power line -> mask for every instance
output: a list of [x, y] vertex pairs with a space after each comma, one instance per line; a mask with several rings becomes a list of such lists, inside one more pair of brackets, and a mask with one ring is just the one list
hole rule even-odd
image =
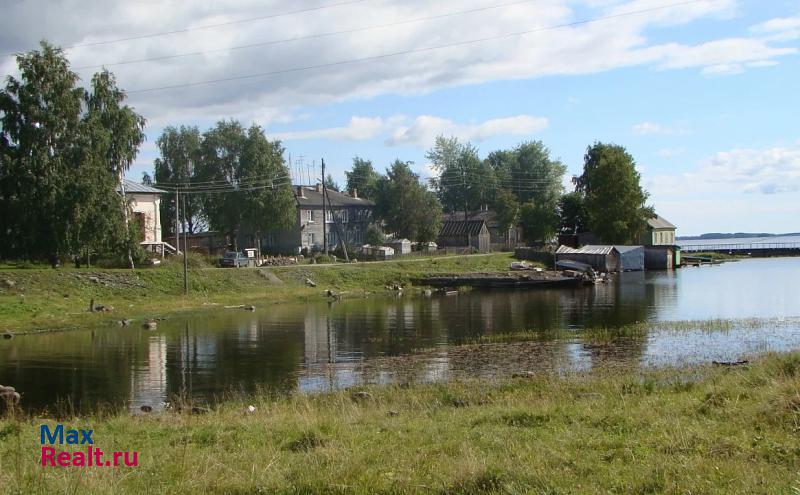
[[537, 0], [520, 0], [510, 3], [500, 4], [430, 16], [414, 18], [390, 23], [378, 24], [362, 27], [294, 37], [215, 49], [152, 57], [100, 64], [75, 67], [74, 70], [78, 70], [125, 65], [148, 62], [168, 60], [243, 49], [282, 44], [293, 42], [334, 36], [344, 34], [348, 34], [409, 24], [492, 10], [532, 2]]
[[709, 0], [689, 0], [681, 2], [661, 6], [588, 19], [544, 27], [481, 38], [415, 49], [411, 49], [377, 55], [297, 67], [244, 75], [193, 82], [161, 86], [127, 91], [130, 94], [158, 91], [191, 87], [227, 82], [245, 80], [311, 70], [378, 60], [416, 53], [421, 53], [503, 39], [522, 36], [530, 34], [589, 24], [625, 17], [644, 14], [675, 7], [703, 2]]
[[[76, 44], [63, 47], [65, 51], [77, 48], [107, 45], [150, 38], [221, 27], [245, 23], [254, 22], [298, 14], [328, 9], [348, 5], [365, 2], [371, 0], [349, 0], [347, 1], [291, 11], [281, 13], [248, 18], [225, 22], [185, 28], [175, 30], [152, 33], [102, 41]], [[4, 53], [2, 56], [13, 56], [17, 53]]]

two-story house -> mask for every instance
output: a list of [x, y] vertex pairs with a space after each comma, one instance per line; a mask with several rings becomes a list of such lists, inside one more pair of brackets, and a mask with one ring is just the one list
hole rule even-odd
[[[341, 238], [349, 246], [359, 246], [363, 244], [367, 227], [373, 220], [374, 202], [357, 196], [357, 191], [347, 194], [327, 189], [327, 199], [324, 195], [320, 184], [313, 186], [294, 186], [296, 205], [295, 222], [291, 229], [269, 232], [262, 239], [264, 251], [272, 253], [295, 254], [305, 251], [319, 251], [324, 250], [322, 238], [326, 237], [329, 249], [336, 249]], [[323, 233], [323, 224], [325, 228], [325, 237]]]

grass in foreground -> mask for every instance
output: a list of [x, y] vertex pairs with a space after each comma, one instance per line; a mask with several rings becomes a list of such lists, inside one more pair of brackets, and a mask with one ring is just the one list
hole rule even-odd
[[[386, 262], [235, 269], [210, 268], [198, 260], [193, 260], [193, 267], [189, 270], [190, 296], [183, 296], [183, 266], [176, 260], [158, 267], [135, 270], [108, 270], [89, 268], [80, 269], [64, 268], [54, 270], [49, 268], [0, 270], [0, 332], [7, 330], [14, 332], [33, 330], [60, 329], [127, 318], [139, 318], [219, 304], [269, 304], [318, 298], [324, 289], [329, 289], [360, 297], [367, 293], [382, 293], [386, 284], [409, 284], [411, 279], [439, 273], [461, 273], [473, 271], [506, 270], [511, 259], [511, 254], [452, 256]], [[110, 313], [88, 313], [91, 298], [98, 304], [115, 308]], [[305, 285], [307, 277], [317, 283], [316, 289]]]
[[[170, 413], [132, 417], [126, 414], [66, 419], [69, 428], [93, 428], [96, 446], [106, 450], [138, 450], [139, 468], [40, 468], [39, 463], [38, 425], [55, 421], [38, 418], [0, 421], [0, 485], [9, 493], [538, 493], [556, 494], [577, 493], [799, 493], [800, 484], [800, 353], [766, 356], [746, 367], [688, 368], [641, 373], [607, 372], [561, 378], [546, 376], [493, 383], [480, 382], [364, 388], [361, 397], [349, 391], [278, 399], [266, 395], [249, 399], [233, 399], [204, 415]], [[247, 413], [249, 403], [256, 407], [255, 413]]]

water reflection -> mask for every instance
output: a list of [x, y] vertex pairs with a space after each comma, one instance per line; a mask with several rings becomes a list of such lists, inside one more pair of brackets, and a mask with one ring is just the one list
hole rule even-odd
[[[475, 292], [449, 297], [413, 297], [346, 300], [330, 304], [323, 300], [313, 304], [268, 306], [254, 313], [222, 309], [159, 322], [158, 331], [150, 332], [137, 328], [104, 328], [28, 337], [0, 342], [0, 383], [11, 384], [24, 393], [24, 403], [31, 408], [51, 407], [59, 400], [68, 401], [78, 408], [99, 402], [129, 405], [133, 410], [145, 403], [156, 408], [179, 393], [210, 399], [229, 390], [251, 392], [262, 386], [285, 392], [322, 390], [389, 381], [432, 381], [464, 376], [501, 376], [511, 372], [572, 369], [589, 370], [598, 365], [630, 366], [657, 365], [725, 359], [768, 350], [800, 348], [800, 326], [795, 324], [728, 332], [659, 332], [600, 345], [581, 339], [577, 329], [588, 327], [616, 327], [638, 321], [791, 316], [800, 315], [800, 297], [792, 285], [800, 276], [800, 258], [747, 261], [671, 272], [623, 272], [613, 283], [578, 289], [556, 290]], [[482, 336], [518, 330], [541, 331], [539, 340], [507, 346], [451, 347]], [[554, 339], [548, 329], [576, 329], [574, 338]]]

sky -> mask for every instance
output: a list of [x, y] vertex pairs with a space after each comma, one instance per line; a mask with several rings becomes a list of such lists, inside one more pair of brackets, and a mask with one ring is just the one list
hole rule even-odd
[[147, 139], [127, 177], [139, 181], [158, 155], [156, 141], [166, 126], [194, 125], [204, 131], [225, 118], [262, 126], [269, 138], [282, 140], [296, 183], [319, 179], [321, 158], [341, 186], [354, 156], [370, 159], [381, 173], [394, 159], [414, 162], [413, 169], [425, 178], [432, 174], [426, 155], [437, 135], [453, 136], [476, 145], [482, 157], [497, 149], [511, 149], [523, 141], [540, 140], [568, 167], [568, 178], [581, 173], [586, 147], [597, 141], [624, 145], [634, 158], [656, 212], [677, 225], [679, 236], [710, 232], [800, 232], [800, 0], [456, 0], [239, 0], [200, 2], [189, 0], [146, 0], [122, 2], [107, 0], [7, 0], [0, 24], [0, 74], [18, 75], [13, 54], [34, 49], [43, 38], [63, 49], [85, 85], [104, 66], [128, 93], [128, 103], [147, 119]]

